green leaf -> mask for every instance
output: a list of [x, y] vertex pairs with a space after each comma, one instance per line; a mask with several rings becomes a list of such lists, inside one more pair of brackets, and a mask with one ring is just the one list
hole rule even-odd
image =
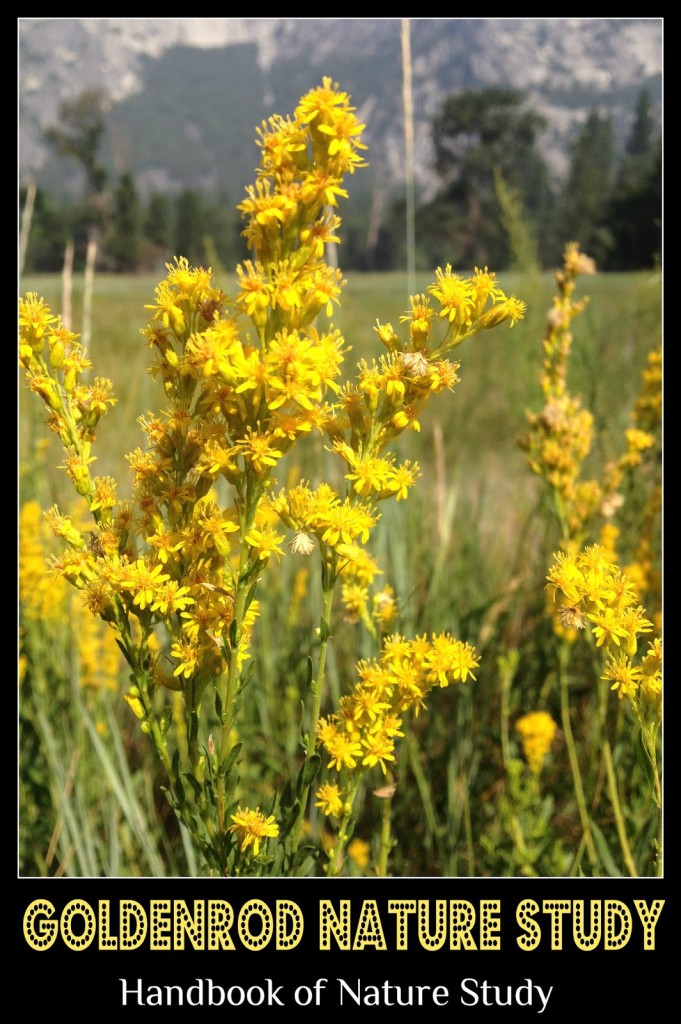
[[615, 863], [605, 837], [598, 825], [592, 821], [591, 828], [597, 850], [600, 858], [606, 870], [611, 877], [623, 877], [624, 873]]
[[221, 723], [223, 722], [223, 713], [222, 702], [220, 694], [216, 689], [215, 694], [215, 708], [216, 714], [218, 718]]
[[655, 780], [655, 773], [653, 765], [651, 761], [649, 753], [644, 741], [642, 731], [639, 729], [637, 749], [638, 759], [641, 764], [646, 776], [647, 781], [649, 786], [653, 787]]
[[252, 681], [255, 674], [256, 664], [255, 659], [251, 659], [244, 674], [239, 679], [239, 685], [238, 692], [241, 693]]
[[160, 786], [160, 790], [164, 793], [167, 800], [172, 809], [179, 815], [179, 806], [172, 793], [169, 788], [164, 786]]
[[281, 794], [280, 806], [283, 813], [287, 812], [293, 803], [294, 797], [290, 779], [289, 781], [288, 779]]
[[330, 638], [331, 634], [330, 628], [324, 617], [320, 617], [320, 638], [322, 642], [326, 641]]
[[245, 602], [244, 612], [247, 612], [254, 598], [257, 591], [258, 583], [258, 579], [250, 587], [246, 597]]
[[131, 668], [135, 669], [135, 666], [127, 650], [123, 644], [118, 638], [114, 638], [117, 645], [121, 651], [125, 659]]
[[202, 789], [200, 784], [191, 772], [182, 772], [183, 776], [188, 780], [197, 798], [200, 799], [202, 794]]
[[299, 794], [306, 788], [311, 786], [321, 767], [321, 758], [318, 754], [314, 754], [303, 763], [299, 777], [298, 785], [297, 789]]
[[282, 823], [281, 834], [282, 838], [286, 837], [290, 832], [296, 822], [300, 808], [300, 804], [297, 799], [293, 804], [288, 814]]
[[239, 742], [231, 749], [229, 753], [222, 762], [219, 767], [218, 774], [220, 776], [227, 776], [231, 770], [235, 763], [242, 747], [242, 743]]
[[316, 848], [312, 846], [307, 845], [301, 847], [297, 850], [294, 862], [294, 874], [299, 877], [308, 875], [312, 868], [318, 856], [318, 852]]

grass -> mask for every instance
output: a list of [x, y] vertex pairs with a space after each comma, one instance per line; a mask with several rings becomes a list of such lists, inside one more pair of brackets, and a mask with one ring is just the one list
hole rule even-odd
[[[418, 458], [424, 470], [423, 490], [432, 492], [436, 485], [434, 429], [441, 429], [446, 486], [456, 486], [464, 503], [478, 519], [484, 541], [503, 544], [503, 553], [510, 555], [535, 498], [516, 439], [524, 429], [524, 410], [539, 405], [538, 374], [544, 319], [555, 284], [548, 273], [525, 281], [511, 274], [500, 275], [506, 293], [514, 292], [528, 301], [528, 316], [511, 330], [497, 330], [461, 348], [461, 381], [454, 396], [441, 396], [433, 405], [420, 433], [408, 438], [409, 457]], [[586, 278], [583, 287], [592, 301], [576, 323], [571, 389], [580, 394], [596, 417], [599, 462], [614, 455], [637, 392], [647, 352], [660, 336], [660, 277], [644, 272]], [[99, 435], [97, 473], [127, 476], [123, 455], [143, 441], [136, 416], [159, 405], [161, 390], [146, 370], [148, 351], [139, 330], [148, 317], [144, 305], [153, 301], [155, 277], [102, 275], [97, 278], [90, 351], [97, 373], [111, 378], [119, 400]], [[383, 350], [372, 329], [376, 321], [396, 323], [408, 304], [405, 274], [350, 274], [335, 321], [351, 348], [345, 363], [349, 374], [358, 358], [378, 356]], [[44, 435], [40, 411], [21, 388], [21, 452], [27, 456], [36, 437]], [[58, 311], [61, 303], [61, 282], [57, 275], [26, 277], [22, 291], [37, 291]], [[74, 331], [81, 328], [82, 289], [78, 278], [73, 295]], [[56, 465], [60, 450], [55, 440], [48, 464]], [[420, 274], [416, 289], [424, 291], [431, 279]], [[226, 292], [234, 294], [234, 280], [219, 282]]]

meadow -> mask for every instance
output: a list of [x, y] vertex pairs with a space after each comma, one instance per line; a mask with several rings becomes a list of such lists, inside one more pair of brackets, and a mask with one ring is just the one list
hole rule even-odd
[[[518, 439], [527, 431], [526, 410], [541, 410], [540, 373], [547, 312], [556, 289], [553, 274], [499, 275], [505, 293], [521, 295], [528, 307], [523, 321], [478, 335], [460, 349], [459, 385], [433, 399], [419, 426], [401, 437], [401, 456], [418, 461], [423, 476], [407, 501], [385, 503], [370, 547], [398, 601], [392, 630], [408, 637], [445, 631], [474, 646], [480, 659], [474, 681], [430, 693], [427, 711], [414, 718], [391, 768], [392, 799], [366, 798], [355, 821], [343, 873], [466, 876], [660, 873], [659, 816], [632, 711], [613, 694], [605, 712], [621, 806], [614, 809], [601, 751], [601, 701], [588, 657], [576, 642], [570, 669], [570, 715], [596, 856], [587, 857], [561, 712], [558, 657], [545, 592], [546, 577], [562, 534], [543, 481], [531, 471]], [[79, 594], [39, 568], [59, 548], [43, 527], [37, 508], [71, 507], [70, 482], [59, 468], [62, 448], [20, 380], [19, 456], [21, 533], [20, 770], [19, 872], [26, 875], [185, 875], [202, 871], [196, 851], [164, 800], [164, 770], [149, 757], [148, 741], [123, 699], [129, 670], [106, 634], [89, 625]], [[299, 705], [304, 698], [309, 661], [318, 658], [319, 572], [289, 553], [269, 567], [252, 644], [253, 678], [244, 696], [238, 735], [249, 755], [241, 761], [237, 792], [266, 807], [300, 761]], [[648, 354], [661, 344], [661, 280], [656, 273], [580, 277], [576, 292], [591, 299], [574, 323], [568, 387], [594, 416], [594, 442], [583, 468], [585, 477], [598, 476], [623, 453]], [[90, 351], [97, 373], [111, 378], [118, 401], [98, 433], [96, 472], [117, 478], [121, 498], [130, 475], [124, 455], [144, 442], [136, 417], [163, 408], [163, 393], [147, 371], [149, 348], [142, 334], [157, 278], [103, 275], [96, 278]], [[348, 374], [360, 358], [379, 358], [381, 347], [373, 328], [377, 320], [396, 324], [409, 305], [405, 275], [350, 275], [333, 319], [351, 349], [344, 359]], [[377, 640], [335, 598], [322, 715], [348, 691], [358, 660], [377, 656]], [[293, 486], [302, 479], [342, 485], [342, 472], [318, 432], [305, 438], [275, 469], [279, 486]], [[558, 726], [537, 772], [530, 769], [516, 721], [539, 708], [549, 713]], [[647, 501], [644, 479], [627, 493], [627, 510], [635, 509], [621, 535], [623, 562], [633, 559]], [[62, 288], [58, 276], [25, 278], [21, 293], [36, 292], [57, 312]], [[305, 830], [323, 850], [334, 842], [321, 811], [312, 806]], [[389, 866], [380, 852], [385, 803], [393, 805]], [[82, 293], [75, 281], [72, 329], [80, 331]], [[383, 776], [378, 769], [366, 789], [380, 791]], [[425, 291], [433, 276], [419, 274], [416, 291]], [[618, 838], [622, 821], [628, 837], [629, 857]], [[218, 286], [233, 295], [236, 282], [217, 280]], [[306, 864], [307, 874], [324, 870], [318, 861]], [[659, 574], [659, 545], [652, 553]]]

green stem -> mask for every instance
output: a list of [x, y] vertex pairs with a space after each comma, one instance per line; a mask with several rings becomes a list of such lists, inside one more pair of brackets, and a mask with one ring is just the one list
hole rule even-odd
[[353, 817], [354, 803], [361, 781], [361, 773], [358, 773], [349, 792], [344, 814], [340, 824], [336, 842], [328, 864], [326, 870], [327, 875], [331, 877], [338, 875], [341, 867], [346, 846], [351, 834], [348, 830]]
[[225, 806], [226, 782], [224, 774], [220, 771], [220, 767], [232, 749], [231, 734], [235, 719], [235, 706], [239, 676], [238, 671], [238, 649], [241, 637], [246, 595], [246, 588], [241, 578], [241, 574], [245, 558], [246, 546], [244, 542], [242, 549], [239, 577], [236, 587], [234, 615], [234, 642], [230, 646], [229, 667], [220, 690], [220, 696], [222, 704], [222, 722], [220, 734], [217, 788], [217, 813], [218, 829], [221, 834], [225, 832]]
[[[180, 809], [183, 821], [194, 840], [195, 849], [200, 849], [201, 837], [197, 830], [190, 804], [185, 797], [180, 795], [182, 791], [175, 784], [175, 778], [172, 761], [168, 751], [167, 743], [154, 710], [147, 671], [142, 664], [146, 650], [146, 637], [139, 649], [139, 657], [131, 645], [126, 645], [135, 665], [133, 672], [140, 693], [140, 697], [145, 713], [146, 732], [151, 738], [157, 753], [164, 767], [172, 795]], [[199, 808], [204, 825], [209, 836], [213, 839], [215, 835], [215, 828], [207, 809], [205, 799], [201, 799]], [[197, 755], [194, 751], [191, 758], [191, 766], [195, 776], [197, 775]]]
[[230, 648], [228, 672], [222, 678], [219, 691], [222, 707], [222, 721], [220, 737], [216, 794], [218, 835], [223, 836], [226, 829], [226, 779], [221, 767], [233, 748], [231, 735], [235, 720], [235, 707], [238, 690], [239, 676], [238, 655], [239, 647], [242, 636], [248, 591], [250, 587], [249, 566], [249, 546], [246, 541], [246, 537], [252, 528], [259, 499], [262, 492], [262, 485], [249, 481], [246, 488], [247, 498], [241, 515], [240, 544], [240, 557], [235, 589], [234, 617], [230, 631]]
[[510, 693], [512, 678], [511, 672], [502, 669], [501, 676], [501, 697], [500, 720], [500, 726], [502, 757], [504, 768], [507, 769], [510, 758], [509, 725], [510, 709]]
[[639, 877], [636, 869], [626, 833], [625, 824], [621, 808], [611, 746], [606, 730], [608, 689], [606, 683], [601, 680], [599, 695], [599, 715], [600, 743], [605, 770], [610, 801], [615, 819], [617, 832], [621, 850], [628, 871], [631, 877]]
[[611, 804], [615, 818], [619, 842], [628, 872], [631, 877], [639, 877], [633, 858], [626, 833], [625, 825], [620, 803], [615, 772], [609, 740], [603, 735], [602, 740], [602, 748], [608, 783], [608, 788]]
[[520, 856], [521, 868], [525, 869], [523, 873], [527, 874], [529, 871], [533, 876], [537, 874], [525, 842], [521, 824], [517, 814], [512, 814], [510, 822], [510, 829], [512, 838], [516, 849]]
[[466, 839], [468, 864], [468, 877], [474, 877], [476, 873], [472, 820], [469, 791], [468, 786], [464, 785], [463, 789], [464, 795], [464, 819]]
[[570, 654], [570, 648], [568, 643], [564, 642], [559, 645], [558, 654], [562, 725], [567, 746], [574, 788], [577, 803], [586, 847], [591, 866], [595, 871], [598, 860], [592, 834], [590, 820], [586, 804], [578, 758], [570, 721], [567, 667], [569, 662]]
[[[385, 878], [388, 874], [388, 862], [393, 843], [391, 829], [392, 813], [392, 797], [382, 798], [381, 819], [380, 844], [378, 861], [377, 866], [377, 875]], [[391, 773], [387, 773], [386, 784], [390, 784], [393, 782]]]
[[430, 783], [424, 772], [420, 761], [417, 741], [408, 726], [405, 732], [405, 739], [410, 767], [416, 781], [424, 812], [430, 840], [429, 847], [434, 840], [438, 849], [438, 853], [441, 863], [445, 863], [448, 852], [442, 842], [442, 831], [439, 825], [436, 812], [432, 798], [432, 792]]
[[652, 737], [648, 745], [648, 752], [653, 771], [653, 781], [655, 802], [661, 817], [662, 799], [661, 783], [657, 764], [656, 741], [655, 736], [651, 729]]
[[[306, 737], [305, 750], [306, 762], [315, 755], [317, 740], [317, 726], [320, 714], [325, 680], [325, 668], [328, 644], [330, 639], [328, 632], [331, 615], [336, 575], [329, 572], [327, 576], [328, 584], [323, 593], [323, 622], [327, 626], [321, 625], [321, 636], [320, 649], [316, 675], [311, 684], [312, 698], [311, 714], [309, 727]], [[304, 818], [311, 784], [307, 784], [301, 790], [299, 797], [299, 805], [298, 814], [292, 832], [292, 853], [295, 854], [299, 846]]]

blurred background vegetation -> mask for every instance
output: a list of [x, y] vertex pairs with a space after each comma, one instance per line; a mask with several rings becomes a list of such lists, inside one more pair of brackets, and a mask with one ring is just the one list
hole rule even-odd
[[[432, 198], [417, 205], [415, 213], [416, 267], [425, 270], [447, 262], [463, 270], [485, 265], [523, 270], [559, 264], [566, 240], [577, 239], [603, 270], [653, 268], [660, 260], [662, 204], [661, 138], [647, 90], [640, 91], [631, 112], [631, 130], [623, 145], [616, 144], [612, 117], [593, 108], [571, 144], [565, 181], [554, 182], [539, 142], [546, 119], [530, 107], [522, 92], [501, 86], [446, 97], [431, 126], [438, 186]], [[103, 160], [107, 135], [105, 112], [108, 101], [100, 89], [90, 89], [61, 104], [58, 121], [44, 135], [53, 152], [80, 168], [84, 191], [77, 199], [39, 187], [32, 196], [32, 224], [23, 264], [27, 272], [59, 271], [68, 239], [74, 240], [74, 267], [83, 267], [88, 238], [98, 229], [98, 269], [124, 273], [158, 270], [175, 254], [185, 255], [191, 262], [229, 268], [246, 256], [237, 205], [243, 191], [212, 195], [190, 187], [171, 192], [140, 190], [128, 169], [116, 175]], [[351, 181], [352, 200], [343, 213], [342, 265], [345, 270], [398, 270], [405, 265], [406, 212], [404, 198], [386, 199], [378, 212], [368, 194], [356, 192]], [[20, 199], [25, 208], [29, 186], [24, 186]], [[249, 158], [256, 164], [255, 146]]]

